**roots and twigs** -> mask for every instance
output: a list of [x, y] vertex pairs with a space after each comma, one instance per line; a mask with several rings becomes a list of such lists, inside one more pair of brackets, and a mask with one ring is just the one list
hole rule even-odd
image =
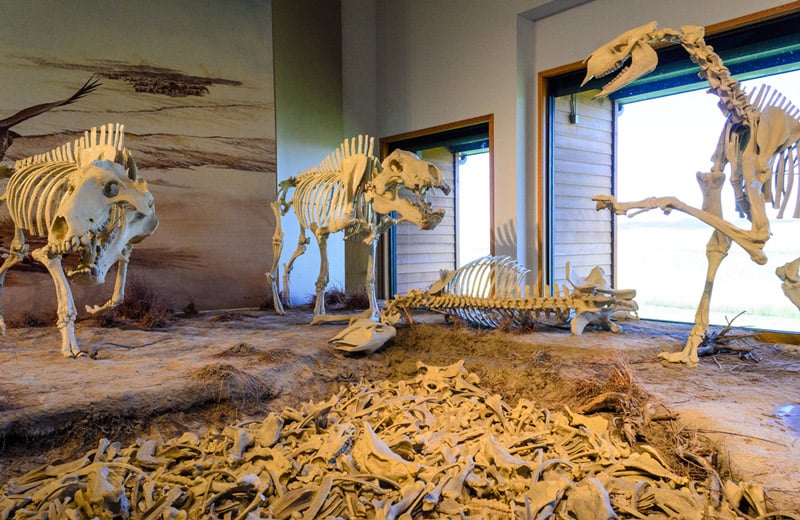
[[33, 312], [31, 313], [26, 313], [16, 319], [11, 319], [7, 321], [7, 326], [10, 328], [34, 328], [47, 326], [51, 326], [57, 319], [54, 311], [51, 316], [45, 315], [41, 313]]
[[755, 337], [755, 333], [745, 334], [731, 334], [734, 321], [747, 311], [742, 311], [729, 320], [726, 317], [727, 325], [718, 331], [714, 332], [706, 332], [700, 345], [697, 350], [698, 356], [712, 356], [721, 353], [735, 353], [742, 359], [758, 362], [759, 360], [753, 352], [753, 347], [748, 345], [738, 345], [734, 343], [743, 339]]
[[[369, 308], [369, 297], [366, 289], [362, 289], [346, 292], [342, 289], [337, 287], [333, 287], [326, 290], [324, 294], [325, 302], [327, 307], [341, 311], [354, 310], [361, 310]], [[309, 301], [309, 305], [313, 307], [317, 298], [314, 294]]]

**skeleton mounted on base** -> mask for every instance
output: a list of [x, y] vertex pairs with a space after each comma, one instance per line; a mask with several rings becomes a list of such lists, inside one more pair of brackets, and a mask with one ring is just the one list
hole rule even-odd
[[[123, 301], [128, 260], [134, 245], [154, 232], [158, 224], [153, 198], [130, 153], [123, 145], [124, 133], [122, 125], [109, 124], [85, 133], [82, 138], [46, 153], [18, 161], [0, 200], [6, 202], [15, 230], [8, 255], [0, 268], [0, 293], [8, 270], [29, 254], [29, 247], [25, 242], [25, 234], [48, 239], [44, 246], [30, 252], [32, 258], [45, 266], [56, 285], [58, 325], [62, 340], [61, 351], [64, 356], [75, 357], [82, 354], [74, 332], [74, 323], [77, 316], [69, 281], [91, 284], [102, 284], [110, 267], [117, 263], [117, 274], [113, 296], [103, 306], [86, 306], [87, 311], [94, 314], [114, 307]], [[77, 267], [64, 270], [61, 258], [71, 254], [79, 255]], [[5, 325], [0, 311], [0, 332], [5, 332]]]
[[[316, 291], [313, 323], [350, 320], [350, 316], [328, 315], [325, 306], [325, 292], [329, 279], [327, 251], [327, 239], [330, 234], [342, 231], [347, 239], [358, 235], [369, 248], [366, 282], [370, 308], [363, 315], [376, 321], [379, 316], [375, 288], [375, 261], [378, 237], [399, 222], [406, 221], [416, 224], [420, 229], [429, 230], [435, 228], [443, 217], [444, 210], [433, 210], [425, 198], [429, 189], [441, 189], [446, 195], [450, 191], [438, 167], [405, 150], [394, 150], [381, 162], [373, 154], [374, 139], [366, 136], [359, 136], [345, 141], [318, 166], [305, 171], [280, 183], [278, 199], [271, 204], [276, 220], [276, 227], [273, 237], [274, 264], [266, 276], [272, 291], [274, 307], [277, 313], [284, 314], [284, 304], [289, 305], [289, 278], [295, 260], [305, 252], [309, 240], [306, 235], [306, 229], [313, 233], [319, 246], [320, 258], [320, 271], [315, 286]], [[293, 208], [300, 226], [297, 247], [290, 259], [284, 266], [283, 293], [278, 289], [279, 265], [284, 236], [280, 219]], [[291, 189], [292, 197], [286, 200]]]

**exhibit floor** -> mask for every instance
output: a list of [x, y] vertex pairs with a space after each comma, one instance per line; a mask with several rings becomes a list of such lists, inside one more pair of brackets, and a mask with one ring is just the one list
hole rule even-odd
[[539, 326], [524, 332], [479, 331], [448, 323], [439, 315], [414, 315], [415, 325], [399, 327], [397, 338], [373, 355], [348, 355], [332, 349], [327, 342], [343, 325], [309, 325], [310, 311], [293, 309], [283, 318], [265, 310], [238, 310], [177, 317], [165, 328], [146, 330], [133, 326], [99, 327], [95, 320], [80, 321], [75, 329], [82, 348], [95, 351], [94, 358], [67, 359], [60, 356], [58, 331], [51, 325], [29, 328], [10, 328], [0, 341], [0, 484], [43, 465], [72, 459], [97, 446], [100, 438], [129, 443], [146, 436], [175, 436], [184, 431], [201, 431], [312, 401], [322, 401], [344, 383], [405, 379], [417, 372], [417, 362], [444, 367], [463, 359], [465, 368], [481, 377], [481, 385], [513, 405], [522, 397], [554, 410], [567, 405], [576, 410], [596, 396], [612, 397], [596, 408], [604, 413], [636, 415], [646, 428], [638, 433], [647, 443], [669, 447], [669, 437], [709, 441], [705, 454], [732, 478], [760, 483], [779, 510], [800, 512], [800, 348], [737, 328], [728, 333], [733, 349], [751, 349], [750, 353], [725, 352], [702, 358], [698, 367], [665, 364], [657, 358], [658, 351], [680, 347], [690, 326], [652, 322], [625, 322], [621, 333], [588, 330], [581, 336], [572, 336], [567, 329]]

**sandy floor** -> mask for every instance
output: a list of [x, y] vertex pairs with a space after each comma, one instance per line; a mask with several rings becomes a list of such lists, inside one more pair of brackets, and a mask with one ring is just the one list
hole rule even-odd
[[146, 330], [134, 327], [101, 328], [91, 321], [79, 322], [76, 333], [84, 348], [96, 350], [96, 358], [65, 359], [60, 356], [58, 336], [54, 327], [12, 328], [0, 340], [0, 435], [5, 439], [0, 452], [0, 482], [59, 458], [66, 459], [82, 454], [104, 437], [123, 441], [150, 434], [172, 435], [187, 430], [201, 431], [216, 424], [325, 398], [338, 384], [366, 379], [400, 379], [414, 372], [417, 361], [440, 366], [464, 359], [466, 368], [480, 375], [483, 383], [511, 402], [523, 396], [550, 408], [573, 402], [575, 386], [568, 381], [588, 382], [623, 367], [650, 397], [649, 407], [660, 415], [678, 414], [678, 421], [667, 421], [673, 431], [710, 439], [718, 447], [720, 464], [730, 469], [734, 478], [761, 483], [778, 509], [800, 512], [800, 348], [766, 341], [764, 337], [744, 337], [736, 343], [754, 348], [749, 359], [730, 352], [702, 359], [698, 367], [664, 365], [657, 358], [657, 352], [681, 345], [689, 327], [645, 322], [626, 323], [621, 334], [589, 330], [577, 338], [565, 330], [545, 327], [526, 333], [481, 332], [448, 325], [438, 316], [419, 317], [417, 326], [401, 328], [395, 341], [370, 356], [350, 356], [331, 349], [326, 341], [343, 328], [339, 325], [309, 326], [310, 314], [297, 310], [282, 318], [269, 311], [248, 310], [202, 314], [192, 318], [178, 318], [166, 328]]

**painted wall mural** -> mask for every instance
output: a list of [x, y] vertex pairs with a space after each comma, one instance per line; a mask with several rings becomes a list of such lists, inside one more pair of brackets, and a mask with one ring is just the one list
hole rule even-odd
[[[84, 130], [111, 122], [124, 123], [127, 144], [155, 199], [160, 221], [159, 231], [135, 249], [128, 275], [162, 294], [177, 311], [192, 303], [199, 309], [259, 306], [265, 302], [269, 293], [263, 275], [272, 263], [271, 238], [275, 222], [268, 203], [275, 198], [276, 156], [270, 0], [228, 0], [224, 2], [92, 0], [66, 3], [55, 0], [3, 3], [4, 30], [0, 32], [0, 138], [4, 130], [13, 140], [5, 151], [0, 167], [13, 167], [13, 161], [49, 150], [78, 137]], [[9, 271], [2, 296], [9, 319], [17, 312], [46, 312], [54, 302], [52, 282], [39, 265], [27, 260]], [[79, 307], [107, 299], [111, 286], [75, 291]], [[14, 231], [4, 205], [0, 209], [0, 257], [5, 253]], [[91, 78], [101, 84], [73, 102], [43, 110], [34, 106], [68, 99]], [[8, 179], [1, 179], [1, 193]]]

